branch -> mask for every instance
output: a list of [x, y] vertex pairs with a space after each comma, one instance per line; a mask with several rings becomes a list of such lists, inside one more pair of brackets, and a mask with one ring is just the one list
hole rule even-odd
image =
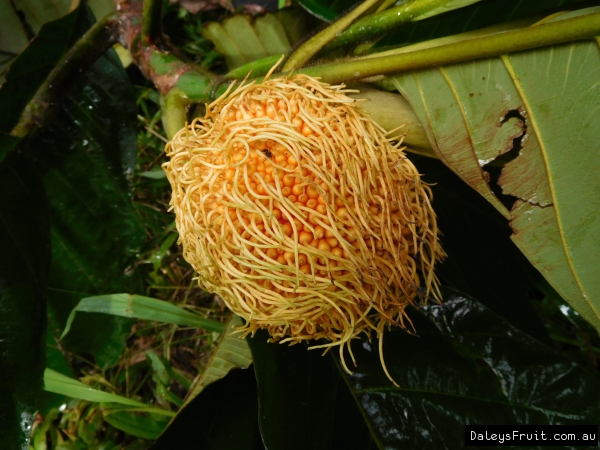
[[568, 19], [556, 21], [516, 30], [507, 31], [460, 41], [444, 45], [410, 51], [407, 47], [365, 57], [315, 66], [297, 71], [315, 77], [321, 77], [322, 81], [329, 83], [347, 82], [377, 76], [411, 71], [471, 60], [497, 56], [504, 54], [584, 39], [591, 39], [600, 34], [600, 13], [592, 13]]
[[297, 49], [288, 59], [283, 68], [283, 72], [291, 71], [303, 66], [307, 62], [322, 48], [336, 36], [352, 24], [353, 21], [381, 0], [366, 0], [347, 14], [311, 38]]
[[144, 2], [143, 6], [141, 0], [123, 0], [119, 5], [120, 11], [118, 37], [119, 42], [130, 51], [135, 64], [139, 67], [145, 77], [152, 81], [160, 93], [164, 95], [177, 86], [191, 102], [210, 102], [214, 97], [214, 91], [223, 78], [187, 62], [177, 56], [177, 50], [171, 46], [167, 38], [149, 42], [144, 37], [144, 27], [151, 29], [151, 22], [144, 21], [152, 16], [144, 15], [150, 11], [155, 11], [155, 7], [148, 6], [153, 2]]
[[23, 112], [19, 121], [11, 133], [13, 136], [24, 137], [35, 127], [41, 125], [51, 105], [57, 102], [58, 97], [82, 69], [92, 64], [116, 42], [115, 34], [117, 14], [113, 13], [105, 17], [90, 28], [74, 46], [65, 54], [40, 87]]
[[401, 24], [426, 18], [439, 13], [448, 11], [466, 6], [480, 0], [474, 0], [470, 2], [457, 3], [458, 7], [447, 6], [447, 0], [411, 0], [399, 6], [385, 10], [381, 10], [354, 23], [322, 49], [325, 51], [330, 51], [343, 46], [371, 39]]
[[163, 0], [144, 0], [143, 3], [142, 32], [142, 42], [147, 45], [157, 41], [160, 37], [162, 33], [162, 12]]

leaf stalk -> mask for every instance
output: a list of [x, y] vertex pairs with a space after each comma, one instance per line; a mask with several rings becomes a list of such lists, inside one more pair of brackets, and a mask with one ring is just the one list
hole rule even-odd
[[364, 2], [328, 27], [315, 35], [297, 49], [288, 59], [283, 68], [283, 72], [291, 71], [303, 66], [307, 62], [322, 48], [336, 36], [348, 27], [361, 15], [370, 8], [380, 2], [380, 0], [365, 0]]
[[600, 33], [600, 13], [593, 13], [568, 19], [560, 20], [522, 29], [507, 31], [433, 47], [412, 51], [401, 49], [395, 54], [387, 51], [384, 57], [376, 54], [365, 57], [305, 68], [297, 71], [314, 77], [320, 77], [324, 82], [331, 83], [347, 82], [382, 75], [386, 75], [423, 69], [472, 60], [485, 58], [578, 40], [593, 39]]

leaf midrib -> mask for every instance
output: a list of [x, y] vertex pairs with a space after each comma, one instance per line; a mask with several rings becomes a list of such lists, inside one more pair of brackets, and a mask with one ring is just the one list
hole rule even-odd
[[564, 414], [559, 412], [536, 407], [519, 403], [514, 403], [507, 401], [489, 399], [446, 392], [434, 391], [424, 389], [404, 388], [399, 389], [394, 387], [385, 388], [384, 386], [379, 388], [373, 388], [354, 390], [357, 394], [384, 393], [394, 392], [399, 394], [403, 392], [407, 392], [432, 395], [438, 395], [469, 400], [520, 408], [533, 411], [545, 413], [549, 413], [554, 416], [564, 418], [576, 420], [585, 420], [586, 416], [576, 416]]

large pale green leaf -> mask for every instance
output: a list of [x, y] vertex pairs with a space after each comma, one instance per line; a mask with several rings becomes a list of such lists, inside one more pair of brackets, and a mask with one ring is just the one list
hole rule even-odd
[[[416, 72], [400, 76], [395, 79], [396, 86], [412, 104], [440, 158], [465, 181], [481, 194], [509, 220], [514, 232], [512, 239], [559, 293], [588, 321], [600, 330], [600, 279], [597, 275], [600, 235], [599, 203], [597, 194], [600, 184], [596, 172], [600, 165], [600, 129], [595, 122], [600, 102], [600, 49], [597, 40], [588, 40]], [[497, 182], [504, 194], [516, 197], [516, 201], [510, 210], [499, 201], [490, 185], [486, 165], [513, 149], [513, 139], [518, 139], [521, 148], [517, 157], [506, 164]], [[598, 7], [561, 15], [550, 20], [563, 20], [577, 15], [598, 12]]]

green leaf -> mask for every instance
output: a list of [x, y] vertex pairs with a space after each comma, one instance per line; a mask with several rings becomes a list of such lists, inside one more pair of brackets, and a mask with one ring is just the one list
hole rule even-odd
[[[243, 15], [238, 15], [225, 19], [221, 23], [211, 22], [202, 27], [204, 37], [214, 43], [216, 49], [225, 56], [229, 70], [240, 69], [228, 74], [229, 79], [242, 78], [248, 73], [248, 68], [241, 68], [247, 64], [251, 68], [255, 68], [254, 77], [267, 72], [279, 58], [282, 54], [286, 54], [291, 50], [291, 46], [310, 29], [311, 21], [306, 19], [306, 14], [298, 8], [287, 8], [276, 13], [270, 13], [258, 18], [252, 23], [250, 17]], [[258, 64], [252, 65], [256, 60], [262, 60]], [[271, 61], [269, 68], [265, 66]]]
[[251, 61], [268, 56], [266, 51], [263, 45], [255, 31], [250, 21], [250, 18], [244, 15], [236, 15], [223, 21], [221, 25], [224, 29], [232, 38], [247, 61]]
[[[600, 72], [600, 54], [597, 41], [582, 41], [417, 72], [396, 78], [397, 88], [409, 99], [439, 155], [447, 165], [498, 209], [509, 221], [515, 233], [511, 238], [548, 281], [583, 317], [600, 331], [600, 279], [597, 275], [600, 229], [595, 192], [600, 188], [594, 169], [600, 166], [600, 155], [597, 151], [600, 140], [600, 130], [592, 119], [600, 99], [600, 90], [596, 81]], [[510, 211], [497, 199], [488, 183], [485, 166], [512, 149], [514, 138], [520, 138], [519, 156], [505, 165], [498, 181], [503, 193], [517, 198]], [[597, 7], [560, 15], [546, 23], [600, 12]]]
[[328, 449], [332, 448], [337, 386], [339, 381], [339, 375], [331, 358], [322, 356], [322, 351], [307, 351], [308, 345], [273, 344], [268, 342], [269, 335], [265, 330], [261, 330], [253, 337], [247, 339], [252, 354], [258, 386], [259, 402], [259, 423], [262, 437], [266, 447], [270, 449]]
[[159, 356], [152, 351], [146, 351], [146, 358], [150, 361], [154, 376], [157, 381], [161, 384], [166, 387], [169, 385], [171, 378], [165, 365]]
[[254, 24], [254, 28], [261, 42], [265, 48], [267, 54], [275, 56], [277, 55], [286, 54], [291, 50], [290, 40], [286, 34], [286, 30], [280, 21], [272, 14], [267, 14], [257, 18]]
[[[23, 154], [11, 154], [0, 165], [0, 264], [0, 386], [0, 434], [3, 446], [13, 449], [26, 448], [43, 384], [46, 307], [45, 293], [50, 265], [50, 231], [47, 199], [40, 177], [31, 161]], [[1, 140], [0, 146], [15, 144], [9, 140]]]
[[38, 36], [32, 40], [24, 51], [15, 59], [6, 75], [6, 80], [0, 89], [0, 132], [10, 133], [19, 120], [20, 114], [44, 80], [68, 48], [74, 32], [79, 14], [79, 8], [61, 19], [44, 25], [40, 31]]
[[240, 80], [242, 79], [251, 72], [253, 77], [259, 77], [267, 74], [272, 67], [278, 62], [281, 57], [280, 53], [275, 55], [264, 58], [247, 63], [228, 72], [225, 76], [226, 79], [234, 80], [235, 79]]
[[207, 319], [178, 307], [169, 302], [139, 295], [123, 294], [111, 294], [85, 298], [81, 300], [71, 313], [61, 337], [67, 335], [73, 323], [76, 312], [100, 313], [145, 320], [150, 320], [186, 326], [191, 326], [221, 333], [225, 329], [221, 323]]
[[153, 440], [158, 438], [170, 420], [163, 415], [150, 413], [141, 413], [137, 411], [124, 411], [118, 408], [102, 408], [104, 420], [114, 427], [132, 436]]
[[259, 450], [264, 449], [257, 424], [258, 404], [255, 378], [252, 369], [234, 369], [223, 378], [209, 385], [180, 411], [150, 450], [164, 450], [193, 448], [199, 450], [226, 450], [230, 449], [243, 450]]
[[156, 170], [140, 172], [139, 175], [146, 178], [155, 179], [162, 179], [166, 178], [166, 173], [164, 170], [160, 169], [156, 169]]
[[299, 0], [299, 4], [307, 11], [319, 19], [328, 22], [332, 22], [339, 16], [341, 12], [350, 5], [346, 2], [334, 0]]
[[140, 402], [113, 394], [94, 389], [79, 381], [47, 368], [44, 373], [44, 390], [74, 398], [95, 402], [110, 402], [139, 407], [148, 407], [145, 404]]
[[252, 356], [246, 340], [240, 339], [238, 335], [232, 335], [236, 327], [240, 327], [243, 324], [239, 316], [232, 314], [212, 356], [203, 373], [192, 386], [188, 394], [186, 401], [186, 405], [202, 392], [209, 385], [224, 377], [234, 368], [248, 368], [252, 362]]
[[397, 388], [386, 378], [380, 365], [377, 343], [363, 339], [352, 347], [358, 364], [352, 377], [340, 369], [368, 423], [379, 448], [429, 448], [452, 449], [464, 446], [464, 424], [573, 424], [596, 423], [600, 418], [600, 401], [596, 394], [600, 381], [598, 374], [583, 368], [545, 345], [516, 329], [479, 303], [454, 290], [444, 289], [444, 305], [432, 304], [422, 309], [422, 314], [410, 313], [417, 332], [416, 337], [396, 328], [384, 334], [383, 351], [388, 371], [401, 387]]

